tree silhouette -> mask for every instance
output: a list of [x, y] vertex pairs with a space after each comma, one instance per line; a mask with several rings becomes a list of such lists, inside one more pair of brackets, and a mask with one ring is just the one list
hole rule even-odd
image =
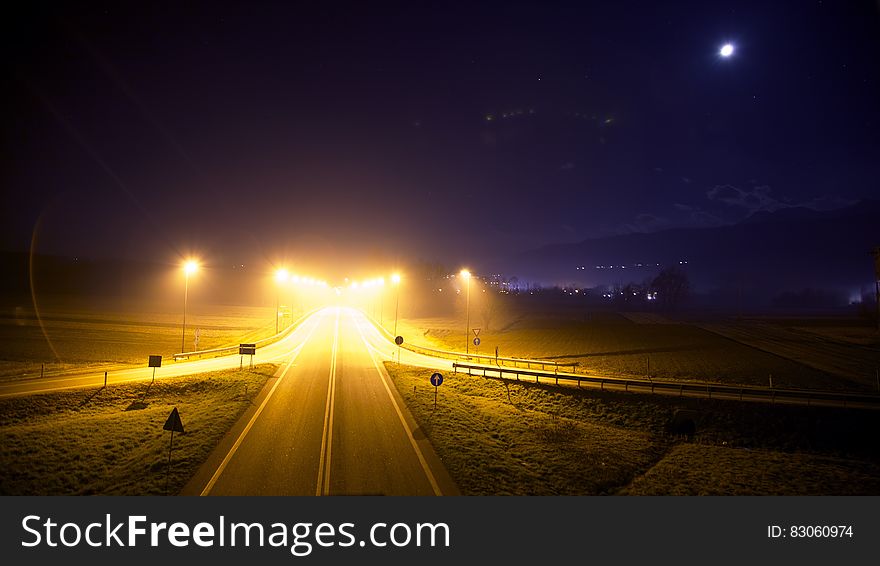
[[663, 269], [652, 282], [651, 285], [657, 293], [657, 299], [660, 305], [663, 310], [673, 310], [679, 307], [687, 298], [690, 288], [689, 280], [686, 273], [681, 269], [676, 266], [671, 266]]

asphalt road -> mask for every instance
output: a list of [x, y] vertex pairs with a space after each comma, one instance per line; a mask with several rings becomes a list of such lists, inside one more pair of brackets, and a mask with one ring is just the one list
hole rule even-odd
[[[296, 333], [300, 342], [255, 402], [254, 406], [235, 426], [185, 488], [183, 494], [222, 495], [438, 495], [459, 493], [447, 472], [405, 407], [381, 362], [397, 352], [359, 312], [342, 307], [328, 307], [311, 316]], [[414, 358], [403, 362], [437, 366], [438, 360]]]

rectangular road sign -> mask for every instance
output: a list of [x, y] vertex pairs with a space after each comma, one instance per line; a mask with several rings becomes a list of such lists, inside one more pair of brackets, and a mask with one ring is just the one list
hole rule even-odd
[[148, 367], [157, 368], [157, 367], [161, 367], [162, 356], [160, 355], [150, 355], [149, 358], [149, 363]]
[[256, 346], [253, 342], [249, 344], [243, 343], [239, 345], [239, 355], [255, 355]]

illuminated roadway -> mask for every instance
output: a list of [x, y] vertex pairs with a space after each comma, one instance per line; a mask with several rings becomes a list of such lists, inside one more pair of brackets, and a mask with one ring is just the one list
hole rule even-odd
[[[101, 386], [104, 382], [104, 371], [83, 371], [42, 378], [28, 378], [0, 383], [0, 398]], [[275, 343], [258, 348], [254, 363], [284, 363], [301, 348], [319, 316], [326, 316], [326, 308], [304, 321], [301, 325]], [[240, 357], [236, 354], [213, 358], [200, 359], [183, 362], [176, 362], [163, 359], [163, 367], [157, 368], [155, 374], [157, 380], [212, 371], [237, 368], [241, 362]], [[397, 348], [392, 344], [361, 314], [355, 310], [339, 307], [341, 313], [347, 313], [340, 319], [343, 325], [354, 325], [362, 333], [365, 346], [380, 359], [397, 359]], [[151, 381], [153, 374], [152, 368], [142, 367], [109, 370], [108, 386], [138, 382]], [[401, 353], [403, 363], [422, 367], [451, 369], [451, 361], [416, 354], [403, 349]]]
[[[281, 340], [258, 349], [255, 362], [282, 364], [242, 418], [237, 422], [184, 489], [183, 494], [220, 495], [333, 495], [341, 494], [402, 495], [455, 495], [459, 491], [406, 407], [381, 362], [397, 356], [398, 349], [360, 312], [346, 307], [327, 307], [313, 314]], [[0, 398], [104, 385], [102, 373], [24, 380], [0, 385]], [[169, 364], [157, 370], [157, 380], [167, 380], [177, 376], [239, 367], [239, 355]], [[151, 381], [153, 369], [144, 367], [113, 371], [107, 385]], [[451, 369], [451, 362], [401, 350], [403, 364]]]
[[[342, 307], [328, 307], [311, 316], [284, 342], [298, 344], [251, 410], [225, 438], [182, 492], [186, 494], [217, 495], [432, 495], [459, 493], [430, 445], [413, 420], [381, 362], [396, 350], [360, 312]], [[426, 362], [415, 355], [404, 362]], [[438, 360], [431, 360], [430, 365], [438, 367]]]

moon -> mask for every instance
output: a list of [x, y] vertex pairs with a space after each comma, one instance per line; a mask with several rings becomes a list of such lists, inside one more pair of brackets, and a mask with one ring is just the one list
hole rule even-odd
[[733, 55], [734, 51], [734, 46], [728, 42], [721, 47], [719, 52], [722, 57], [727, 58]]

